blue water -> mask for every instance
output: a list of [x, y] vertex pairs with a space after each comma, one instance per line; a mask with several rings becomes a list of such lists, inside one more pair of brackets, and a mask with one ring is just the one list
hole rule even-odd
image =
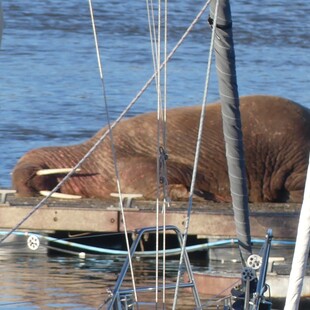
[[[30, 149], [48, 145], [61, 145], [79, 143], [90, 137], [106, 123], [102, 90], [97, 63], [87, 1], [32, 0], [3, 1], [5, 25], [0, 53], [0, 187], [11, 187], [10, 173], [19, 157]], [[310, 108], [309, 96], [310, 92], [309, 27], [310, 3], [306, 1], [265, 0], [257, 1], [232, 1], [232, 8], [239, 91], [240, 95], [255, 94], [271, 94], [290, 98]], [[110, 115], [114, 120], [133, 98], [152, 74], [152, 64], [145, 1], [97, 1], [93, 1]], [[179, 50], [168, 67], [168, 107], [201, 104], [209, 49], [210, 32], [206, 14]], [[24, 287], [37, 280], [41, 288], [46, 284], [49, 292], [56, 290], [55, 296], [61, 294], [53, 286], [51, 269], [58, 274], [63, 272], [63, 265], [42, 256], [21, 256], [21, 271], [27, 279], [21, 277], [17, 285], [15, 280], [17, 258], [5, 260], [8, 267], [1, 269], [2, 276], [14, 287], [7, 294], [14, 292], [25, 293]], [[169, 50], [173, 47], [202, 6], [205, 1], [169, 1]], [[90, 275], [80, 270], [87, 267], [93, 273], [96, 264], [89, 261], [81, 267], [76, 261], [64, 258], [66, 265], [65, 280], [68, 285], [81, 287], [79, 281]], [[130, 112], [129, 116], [156, 109], [156, 97], [153, 84]], [[219, 99], [214, 64], [208, 99], [209, 102]], [[37, 309], [58, 308], [49, 299], [26, 309]], [[33, 268], [49, 269], [39, 280], [33, 276], [33, 269], [28, 266], [33, 261]], [[98, 281], [86, 281], [88, 285], [99, 283], [108, 270], [102, 268]], [[86, 309], [86, 303], [79, 301], [81, 307]], [[71, 309], [79, 309], [78, 305], [72, 305]], [[70, 274], [77, 275], [72, 281]], [[54, 294], [48, 293], [46, 299]], [[36, 294], [30, 294], [32, 300]]]
[[[10, 173], [18, 158], [29, 149], [47, 145], [61, 145], [80, 142], [90, 137], [106, 123], [101, 85], [97, 63], [87, 1], [24, 1], [3, 1], [5, 25], [0, 56], [0, 102], [1, 108], [0, 137], [0, 187], [10, 187]], [[239, 89], [240, 95], [263, 93], [287, 97], [309, 107], [309, 34], [307, 23], [310, 12], [310, 4], [306, 1], [278, 1], [233, 1], [232, 8]], [[104, 71], [106, 88], [111, 117], [115, 118], [132, 99], [152, 74], [151, 56], [145, 5], [145, 1], [94, 1], [96, 24]], [[202, 99], [210, 32], [205, 16], [176, 55], [168, 68], [168, 107], [201, 103]], [[202, 6], [203, 1], [170, 1], [170, 13], [169, 50], [173, 47]], [[157, 109], [153, 84], [150, 89], [131, 110], [130, 115]], [[218, 99], [217, 84], [213, 66], [213, 75], [208, 98], [210, 102]]]

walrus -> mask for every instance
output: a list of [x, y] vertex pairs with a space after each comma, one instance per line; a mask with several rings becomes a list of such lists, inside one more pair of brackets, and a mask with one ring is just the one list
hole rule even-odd
[[[240, 106], [248, 188], [249, 202], [302, 202], [310, 148], [310, 113], [308, 109], [290, 100], [279, 97], [262, 95], [240, 97]], [[157, 163], [157, 114], [153, 112], [122, 120], [113, 130], [113, 137], [122, 193], [141, 193], [146, 200], [155, 199], [158, 192]], [[172, 199], [188, 199], [201, 107], [197, 106], [172, 108], [167, 111], [167, 142], [165, 151], [168, 158], [166, 162], [167, 170], [168, 195]], [[37, 172], [43, 169], [51, 169], [73, 167], [107, 129], [106, 126], [84, 143], [68, 146], [39, 148], [30, 151], [20, 158], [13, 171], [12, 176], [13, 187], [19, 196], [25, 197], [38, 195], [40, 191], [51, 190], [65, 176], [59, 172], [47, 175]], [[223, 138], [222, 120], [220, 103], [207, 104], [195, 191], [197, 197], [212, 201], [229, 202], [231, 198]], [[81, 169], [60, 188], [58, 192], [90, 198], [108, 199], [111, 193], [117, 192], [115, 172], [112, 156], [110, 140], [106, 138], [97, 149], [82, 165]]]

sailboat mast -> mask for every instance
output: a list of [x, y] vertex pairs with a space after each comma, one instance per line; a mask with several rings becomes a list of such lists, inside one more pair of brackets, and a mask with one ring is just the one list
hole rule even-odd
[[[210, 16], [209, 21], [212, 27], [216, 27], [216, 32], [214, 46], [221, 104], [223, 123], [223, 128], [229, 177], [237, 236], [241, 253], [242, 259], [246, 260], [251, 253], [251, 243], [249, 213], [246, 172], [243, 148], [241, 121], [239, 106], [239, 100], [235, 62], [235, 56], [233, 38], [231, 14], [230, 4], [229, 0], [217, 0], [212, 0], [210, 6]], [[216, 25], [214, 21], [216, 15]], [[216, 10], [217, 5], [217, 15]]]

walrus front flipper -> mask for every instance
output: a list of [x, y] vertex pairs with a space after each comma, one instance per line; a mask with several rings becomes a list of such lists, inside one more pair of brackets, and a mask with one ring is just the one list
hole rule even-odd
[[162, 183], [159, 189], [157, 189], [158, 185], [157, 174], [157, 163], [155, 158], [133, 157], [127, 158], [122, 158], [118, 160], [118, 166], [120, 173], [122, 193], [133, 193], [138, 192], [142, 194], [144, 199], [156, 200], [158, 193], [160, 199], [163, 199], [166, 194], [168, 200], [187, 200], [189, 196], [189, 191], [185, 184], [180, 183], [174, 184], [169, 184], [172, 178], [165, 176], [168, 178], [167, 182], [168, 184], [166, 189], [164, 189]]

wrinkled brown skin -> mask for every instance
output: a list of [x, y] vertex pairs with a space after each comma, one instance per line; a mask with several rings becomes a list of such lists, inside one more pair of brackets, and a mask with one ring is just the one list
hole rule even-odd
[[[250, 202], [302, 202], [310, 147], [310, 113], [308, 109], [286, 99], [270, 96], [247, 96], [240, 99], [248, 184]], [[122, 121], [113, 131], [121, 188], [123, 193], [142, 193], [145, 199], [155, 199], [157, 184], [156, 174], [157, 130], [156, 113], [148, 113]], [[190, 186], [200, 110], [199, 106], [170, 109], [167, 114], [167, 151], [169, 158], [167, 162], [170, 199], [187, 199]], [[202, 145], [196, 184], [196, 195], [212, 201], [231, 201], [224, 147], [220, 103], [207, 106]], [[15, 166], [12, 177], [13, 185], [19, 196], [35, 196], [41, 190], [51, 190], [64, 176], [36, 176], [35, 172], [40, 169], [50, 168], [73, 167], [107, 128], [103, 128], [91, 139], [79, 145], [60, 147], [48, 147], [32, 150], [24, 155]], [[111, 157], [110, 139], [105, 139], [93, 155], [80, 167], [83, 169], [61, 187], [60, 192], [80, 195], [84, 197], [109, 198], [111, 192], [117, 192], [114, 166]]]

